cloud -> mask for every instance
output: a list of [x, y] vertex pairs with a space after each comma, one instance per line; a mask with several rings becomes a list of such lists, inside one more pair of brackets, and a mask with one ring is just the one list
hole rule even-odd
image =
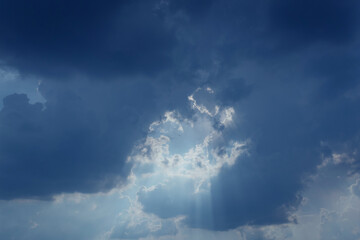
[[[144, 212], [162, 217], [161, 222], [180, 216], [189, 232], [203, 231], [216, 237], [219, 231], [235, 240], [240, 234], [259, 239], [287, 237], [289, 228], [274, 229], [310, 219], [295, 213], [302, 208], [310, 176], [332, 165], [337, 166], [324, 174], [322, 188], [317, 188], [321, 199], [334, 192], [331, 185], [345, 185], [334, 177], [344, 170], [351, 177], [359, 173], [359, 119], [360, 87], [358, 75], [359, 5], [355, 0], [333, 1], [318, 0], [290, 1], [183, 1], [84, 1], [30, 1], [17, 0], [0, 2], [0, 57], [1, 97], [6, 96], [0, 115], [0, 198], [10, 200], [17, 198], [49, 199], [55, 195], [74, 192], [89, 193], [104, 192], [123, 185], [130, 173], [131, 183], [127, 186], [133, 198], [137, 193]], [[338, 239], [350, 229], [341, 225], [348, 215], [328, 206], [330, 202], [315, 200], [321, 203], [324, 217], [323, 232], [324, 239], [339, 224]], [[130, 227], [126, 224], [118, 227], [118, 237], [126, 231], [134, 235], [156, 237], [148, 227], [148, 222]], [[352, 199], [356, 199], [357, 182], [352, 180], [351, 185]], [[35, 89], [40, 79], [39, 93], [45, 98], [36, 99]], [[39, 226], [33, 230], [39, 231], [45, 222], [30, 218]], [[308, 232], [302, 224], [296, 231]], [[29, 219], [22, 221], [29, 228]], [[318, 211], [313, 218], [321, 218]], [[180, 231], [177, 236], [188, 236]], [[40, 99], [44, 104], [34, 103]]]
[[50, 3], [42, 0], [31, 3], [21, 0], [16, 1], [3, 1], [0, 13], [0, 30], [2, 34], [0, 41], [1, 60], [27, 74], [34, 74], [54, 79], [73, 78], [74, 75], [84, 75], [89, 78], [102, 79], [108, 79], [120, 74], [140, 73], [152, 74], [170, 65], [170, 52], [175, 42], [174, 34], [165, 25], [161, 17], [155, 10], [156, 1], [109, 1], [105, 3], [98, 1], [54, 1]]
[[115, 226], [111, 231], [110, 235], [110, 239], [139, 239], [147, 237], [151, 237], [172, 236], [177, 234], [178, 230], [176, 224], [177, 220], [175, 219], [163, 220], [153, 215], [145, 214], [141, 209], [138, 202], [135, 200], [131, 205], [124, 216], [125, 217], [120, 216], [121, 219]]
[[[129, 208], [128, 200], [120, 198], [119, 191], [112, 191], [105, 194], [101, 193], [97, 194], [65, 194], [57, 195], [55, 201], [20, 200], [10, 201], [0, 201], [0, 208], [1, 214], [0, 219], [1, 223], [0, 239], [15, 239], [44, 240], [49, 238], [58, 240], [75, 238], [78, 239], [105, 239], [106, 234], [114, 225], [114, 219], [116, 219], [119, 212]], [[98, 207], [94, 208], [95, 204]]]
[[301, 2], [297, 1], [277, 1], [272, 1], [270, 9], [270, 19], [275, 31], [279, 31], [285, 39], [302, 44], [311, 41], [345, 42], [353, 39], [356, 31], [356, 25], [353, 23], [357, 21], [358, 2], [350, 0], [338, 2], [340, 1], [325, 1], [321, 0], [311, 1], [306, 0]]
[[[351, 163], [347, 163], [341, 167], [336, 163], [332, 163], [320, 169], [313, 177], [312, 181], [308, 183], [307, 188], [304, 192], [305, 201], [302, 202], [299, 208], [294, 214], [298, 220], [297, 224], [288, 224], [280, 226], [275, 225], [254, 229], [252, 231], [257, 231], [266, 236], [272, 236], [272, 238], [260, 238], [263, 239], [273, 239], [277, 240], [290, 239], [298, 240], [303, 239], [320, 240], [324, 239], [339, 238], [349, 240], [358, 239], [360, 235], [358, 224], [359, 218], [359, 211], [357, 207], [359, 203], [360, 199], [352, 190], [357, 184], [359, 180], [359, 175], [349, 175], [348, 171], [355, 166]], [[239, 231], [246, 233], [245, 229], [240, 228]], [[250, 236], [246, 235], [247, 239], [252, 239]]]
[[182, 228], [174, 239], [190, 238], [205, 239], [220, 239], [263, 240], [282, 240], [291, 239], [295, 240], [308, 239], [315, 240], [330, 239], [334, 237], [348, 240], [359, 239], [359, 226], [358, 228], [359, 214], [358, 206], [360, 199], [353, 190], [358, 187], [359, 178], [358, 174], [348, 175], [349, 169], [356, 167], [353, 163], [348, 162], [340, 167], [338, 163], [332, 162], [320, 169], [315, 175], [311, 176], [311, 180], [307, 181], [306, 188], [302, 193], [304, 197], [297, 210], [292, 213], [297, 220], [297, 223], [277, 224], [273, 224], [262, 226], [250, 225], [241, 226], [235, 229], [227, 231], [209, 231], [201, 229], [194, 229]]
[[[357, 153], [358, 129], [355, 125], [357, 100], [339, 99], [339, 104], [329, 105], [327, 110], [313, 114], [313, 102], [305, 103], [299, 101], [299, 86], [290, 84], [286, 88], [282, 86], [279, 90], [275, 85], [254, 93], [244, 100], [233, 111], [242, 113], [246, 116], [242, 123], [214, 129], [220, 133], [221, 138], [227, 141], [241, 137], [251, 137], [251, 143], [247, 148], [248, 155], [239, 155], [242, 160], [236, 159], [230, 166], [224, 165], [208, 180], [209, 188], [205, 188], [197, 194], [193, 178], [171, 179], [155, 186], [152, 190], [139, 192], [139, 200], [144, 206], [144, 211], [166, 218], [185, 215], [184, 223], [190, 227], [224, 231], [246, 225], [256, 225], [260, 226], [291, 223], [297, 221], [292, 215], [302, 202], [302, 193], [306, 184], [303, 180], [309, 175], [316, 171], [322, 160], [321, 155], [330, 153], [336, 162], [350, 162], [356, 164], [359, 158], [353, 154], [347, 155], [339, 155], [339, 149], [347, 149], [347, 152]], [[205, 99], [197, 101], [195, 93], [189, 100], [194, 110], [210, 118], [222, 114], [209, 111], [218, 102]], [[162, 152], [153, 159], [160, 160], [165, 156], [171, 156], [171, 150], [167, 149], [166, 153]], [[323, 144], [325, 139], [331, 143], [334, 147], [330, 149]], [[165, 171], [170, 174], [175, 167], [169, 165]], [[170, 138], [165, 142], [171, 146], [171, 142], [174, 138]], [[197, 156], [192, 156], [190, 161], [196, 162]], [[238, 122], [240, 118], [234, 117], [232, 121]], [[198, 119], [205, 122], [198, 126], [206, 126], [206, 121]], [[343, 110], [350, 115], [340, 114]], [[333, 116], [332, 121], [327, 120], [329, 116]], [[288, 99], [284, 103], [281, 99]], [[196, 176], [193, 172], [190, 176]], [[334, 127], [335, 122], [339, 124]], [[342, 136], [341, 141], [338, 134]], [[347, 143], [343, 145], [346, 138]]]
[[355, 195], [359, 197], [360, 197], [360, 179], [357, 179], [355, 183], [350, 186], [350, 191]]
[[[40, 80], [32, 77], [26, 77], [22, 76], [17, 69], [7, 67], [0, 63], [0, 99], [2, 99], [10, 94], [17, 93], [25, 93], [30, 99], [30, 103], [39, 102], [45, 101], [37, 89], [39, 81]], [[1, 100], [0, 105], [2, 109], [2, 102]]]
[[[71, 82], [63, 83], [50, 82], [42, 83], [40, 91], [47, 101], [43, 103], [30, 104], [26, 94], [13, 94], [4, 98], [4, 106], [0, 113], [0, 161], [1, 167], [0, 174], [1, 182], [0, 199], [29, 198], [49, 199], [54, 194], [77, 192], [90, 193], [106, 191], [124, 184], [129, 173], [131, 165], [126, 164], [126, 157], [129, 152], [134, 141], [142, 136], [142, 124], [146, 125], [154, 116], [150, 108], [146, 111], [142, 108], [154, 104], [147, 99], [138, 99], [134, 96], [142, 91], [135, 81], [123, 88], [124, 84], [114, 85], [103, 84]], [[143, 91], [143, 96], [152, 94], [147, 86]], [[93, 91], [100, 95], [94, 98]], [[114, 95], [115, 91], [119, 95]]]
[[[55, 193], [80, 191], [91, 192], [108, 189], [114, 186], [114, 177], [124, 170], [124, 161], [112, 166], [115, 171], [109, 171], [109, 163], [116, 161], [117, 157], [111, 157], [115, 152], [115, 146], [104, 144], [109, 141], [110, 133], [103, 133], [100, 129], [100, 124], [94, 113], [88, 110], [80, 100], [70, 94], [65, 96], [69, 101], [53, 105], [50, 101], [46, 104], [47, 108], [43, 110], [41, 104], [29, 104], [25, 94], [15, 94], [4, 98], [4, 107], [1, 112], [1, 132], [0, 136], [1, 146], [1, 175], [2, 183], [0, 195], [3, 199], [37, 197], [48, 197]], [[103, 162], [102, 167], [92, 167], [100, 158]], [[124, 171], [123, 181], [126, 176]]]
[[[258, 167], [259, 161], [256, 157], [244, 155], [247, 144], [236, 143], [225, 145], [230, 138], [226, 138], [225, 142], [221, 143], [218, 139], [222, 139], [227, 128], [231, 128], [231, 124], [235, 111], [230, 107], [219, 109], [212, 113], [208, 110], [211, 106], [210, 101], [205, 101], [208, 107], [190, 95], [189, 100], [192, 107], [199, 116], [196, 122], [187, 127], [187, 120], [173, 121], [179, 124], [183, 124], [181, 134], [206, 126], [208, 121], [218, 121], [222, 127], [215, 127], [215, 124], [208, 128], [207, 133], [203, 135], [203, 142], [181, 154], [173, 155], [170, 152], [172, 140], [176, 139], [167, 128], [157, 123], [159, 138], [148, 137], [144, 146], [140, 146], [138, 150], [140, 154], [133, 157], [135, 161], [154, 164], [153, 175], [161, 174], [165, 176], [164, 180], [159, 179], [160, 183], [149, 189], [143, 189], [138, 193], [139, 201], [144, 207], [145, 212], [153, 213], [162, 218], [185, 216], [184, 223], [190, 227], [217, 230], [226, 230], [235, 228], [241, 225], [252, 224], [261, 225], [291, 222], [290, 216], [291, 212], [299, 203], [301, 199], [296, 195], [301, 187], [299, 176], [294, 174], [291, 178], [288, 173], [284, 173], [277, 169], [265, 171]], [[208, 96], [213, 95], [212, 91], [208, 91]], [[165, 124], [168, 122], [166, 118], [161, 124]], [[263, 199], [267, 199], [267, 203], [263, 205]], [[136, 167], [133, 173], [137, 173]], [[173, 128], [180, 129], [174, 125]], [[195, 93], [200, 92], [199, 88]], [[291, 170], [287, 166], [287, 171]], [[172, 159], [176, 156], [176, 160]]]

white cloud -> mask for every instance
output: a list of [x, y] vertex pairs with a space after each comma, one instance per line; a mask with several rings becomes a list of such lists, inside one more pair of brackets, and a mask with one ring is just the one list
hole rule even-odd
[[[136, 174], [149, 177], [156, 175], [158, 183], [170, 177], [181, 177], [194, 179], [196, 192], [213, 177], [217, 175], [221, 168], [226, 164], [229, 166], [233, 165], [240, 155], [248, 153], [246, 150], [248, 141], [241, 142], [237, 141], [224, 142], [222, 138], [222, 133], [223, 129], [231, 127], [235, 111], [232, 107], [228, 107], [221, 109], [216, 106], [215, 113], [210, 113], [205, 106], [198, 105], [192, 94], [189, 98], [189, 100], [196, 111], [192, 119], [183, 118], [180, 114], [174, 111], [165, 112], [163, 119], [152, 123], [149, 128], [149, 133], [144, 142], [136, 147], [129, 159], [135, 163], [133, 171]], [[183, 152], [173, 153], [172, 149], [183, 149]], [[216, 122], [219, 122], [223, 128], [214, 127]], [[212, 94], [213, 90], [207, 87], [206, 91]], [[201, 91], [200, 87], [195, 92]], [[185, 148], [180, 145], [188, 145]]]

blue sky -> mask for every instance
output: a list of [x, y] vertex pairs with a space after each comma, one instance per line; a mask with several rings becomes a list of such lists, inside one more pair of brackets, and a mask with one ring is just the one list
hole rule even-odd
[[359, 33], [359, 3], [355, 0], [292, 0], [226, 1], [212, 0], [88, 1], [2, 0], [0, 4], [0, 159], [0, 239], [90, 239], [97, 240], [120, 239], [163, 239], [318, 240], [333, 239], [356, 240], [360, 238], [360, 126]]

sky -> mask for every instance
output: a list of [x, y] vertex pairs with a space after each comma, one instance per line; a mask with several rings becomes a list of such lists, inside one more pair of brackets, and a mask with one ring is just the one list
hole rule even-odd
[[101, 240], [128, 239], [151, 240], [213, 239], [236, 240], [360, 240], [360, 2], [356, 0], [192, 0], [71, 0], [0, 0], [0, 154], [0, 239], [17, 240]]

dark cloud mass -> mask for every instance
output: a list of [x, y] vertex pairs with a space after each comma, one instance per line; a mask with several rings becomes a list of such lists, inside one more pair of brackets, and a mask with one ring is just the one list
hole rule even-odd
[[[26, 95], [15, 93], [4, 98], [0, 116], [0, 199], [33, 198], [48, 199], [57, 194], [77, 192], [88, 193], [104, 192], [124, 183], [132, 166], [125, 162], [135, 143], [146, 135], [149, 124], [159, 118], [167, 110], [179, 110], [183, 116], [192, 116], [192, 112], [185, 100], [198, 87], [210, 86], [214, 90], [217, 104], [234, 107], [236, 113], [232, 129], [221, 129], [225, 141], [250, 139], [249, 155], [239, 159], [234, 166], [223, 166], [218, 176], [211, 179], [211, 193], [193, 195], [193, 182], [178, 179], [165, 185], [158, 184], [154, 190], [143, 190], [137, 193], [145, 211], [165, 219], [163, 223], [170, 226], [172, 235], [178, 231], [167, 219], [185, 215], [184, 223], [189, 227], [216, 230], [230, 230], [242, 225], [269, 225], [293, 222], [292, 214], [299, 205], [310, 174], [314, 174], [325, 157], [331, 157], [335, 153], [345, 153], [353, 157], [350, 174], [359, 173], [360, 112], [359, 55], [359, 0], [340, 0], [180, 1], [90, 1], [2, 0], [0, 4], [0, 64], [19, 70], [22, 76], [34, 76], [42, 80], [39, 90], [47, 102], [30, 104]], [[167, 229], [154, 230], [131, 228], [127, 236], [123, 226], [113, 233], [115, 237], [143, 237], [149, 234], [156, 236]], [[355, 194], [359, 194], [358, 183], [352, 187]]]
[[[101, 83], [94, 86], [90, 82], [65, 83], [48, 82], [40, 85], [40, 91], [47, 100], [45, 104], [30, 104], [25, 94], [13, 94], [3, 99], [4, 106], [0, 113], [0, 156], [1, 174], [0, 193], [1, 199], [26, 198], [35, 198], [46, 199], [55, 194], [77, 192], [90, 193], [107, 191], [116, 186], [125, 182], [131, 166], [125, 163], [127, 154], [131, 151], [134, 141], [140, 138], [147, 128], [150, 122], [156, 115], [151, 112], [156, 106], [152, 100], [151, 85], [139, 84], [134, 81], [130, 83], [105, 85]], [[133, 98], [139, 94], [145, 98]]]
[[0, 52], [4, 61], [17, 67], [25, 73], [36, 74], [56, 79], [71, 78], [73, 74], [83, 74], [89, 77], [104, 79], [114, 77], [114, 74], [141, 73], [151, 74], [170, 65], [170, 52], [175, 40], [172, 32], [168, 30], [161, 19], [154, 10], [155, 2], [123, 1], [109, 1], [105, 3], [101, 1], [24, 1], [18, 1], [1, 1], [0, 6], [0, 31], [2, 35], [0, 42]]
[[61, 96], [58, 103], [49, 102], [45, 104], [46, 109], [42, 110], [43, 106], [39, 103], [33, 105], [29, 104], [25, 94], [14, 94], [4, 98], [4, 107], [1, 112], [0, 123], [1, 132], [0, 136], [1, 178], [0, 196], [4, 199], [19, 198], [31, 198], [36, 197], [45, 198], [57, 193], [78, 191], [85, 192], [103, 191], [115, 186], [114, 176], [122, 172], [124, 177], [128, 174], [123, 162], [120, 158], [125, 156], [119, 153], [119, 148], [129, 145], [122, 141], [114, 141], [118, 138], [112, 133], [113, 129], [103, 126], [92, 110], [87, 108], [77, 96], [68, 93]]
[[353, 23], [357, 21], [358, 4], [357, 1], [350, 0], [340, 1], [333, 0], [327, 1], [318, 0], [312, 1], [308, 0], [298, 1], [294, 0], [286, 1], [278, 0], [272, 2], [270, 9], [270, 20], [275, 30], [277, 30], [292, 40], [300, 42], [315, 41], [327, 41], [340, 43], [352, 39], [356, 31], [356, 25]]

